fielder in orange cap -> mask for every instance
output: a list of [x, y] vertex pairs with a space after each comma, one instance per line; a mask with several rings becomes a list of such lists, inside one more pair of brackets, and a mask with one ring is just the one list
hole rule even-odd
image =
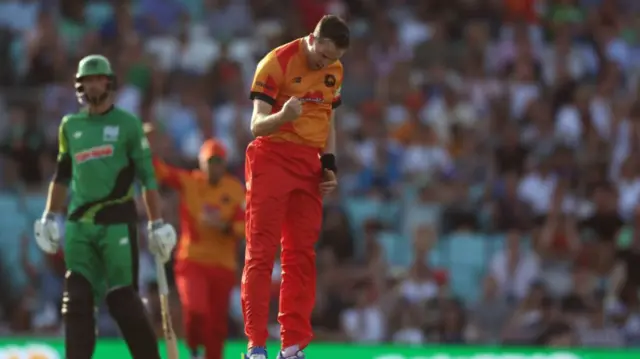
[[156, 158], [154, 164], [158, 180], [161, 184], [172, 188], [180, 193], [180, 239], [176, 252], [176, 282], [183, 307], [183, 316], [187, 343], [194, 357], [198, 357], [198, 350], [204, 346], [206, 359], [222, 359], [224, 342], [227, 337], [229, 301], [230, 293], [236, 283], [237, 255], [237, 240], [244, 238], [244, 210], [245, 192], [243, 183], [226, 172], [226, 150], [217, 140], [209, 139], [202, 145], [199, 156], [199, 170], [189, 171], [173, 167]]

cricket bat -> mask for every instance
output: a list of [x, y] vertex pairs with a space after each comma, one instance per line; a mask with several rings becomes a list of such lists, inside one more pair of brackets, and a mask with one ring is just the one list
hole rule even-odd
[[162, 324], [167, 354], [167, 359], [179, 359], [177, 344], [177, 341], [173, 327], [169, 306], [169, 302], [168, 297], [169, 293], [164, 262], [156, 257], [155, 262], [159, 294], [161, 306]]

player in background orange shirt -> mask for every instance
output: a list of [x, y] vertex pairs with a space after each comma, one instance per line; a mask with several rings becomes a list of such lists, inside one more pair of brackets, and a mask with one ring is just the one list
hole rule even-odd
[[237, 257], [237, 241], [244, 237], [244, 209], [245, 193], [243, 184], [236, 178], [226, 173], [225, 159], [226, 151], [219, 142], [209, 139], [202, 145], [199, 156], [200, 170], [188, 171], [170, 166], [158, 159], [154, 158], [154, 165], [159, 182], [178, 191], [180, 195], [179, 215], [180, 219], [180, 238], [176, 253], [176, 263], [175, 267], [176, 283], [183, 307], [183, 315], [187, 344], [191, 350], [194, 358], [198, 357], [198, 347], [205, 347], [205, 359], [222, 359], [224, 343], [227, 337], [229, 302], [230, 293], [236, 283]]
[[247, 359], [265, 359], [269, 305], [270, 278], [277, 249], [281, 245], [282, 276], [278, 319], [281, 326], [281, 350], [277, 358], [304, 358], [303, 350], [310, 342], [313, 336], [310, 319], [315, 300], [316, 276], [315, 245], [320, 233], [322, 218], [322, 196], [334, 190], [337, 185], [336, 176], [334, 109], [341, 104], [340, 91], [343, 78], [343, 67], [339, 60], [349, 46], [349, 29], [344, 21], [334, 15], [327, 15], [320, 20], [312, 34], [276, 48], [264, 57], [257, 66], [250, 95], [254, 103], [251, 130], [256, 139], [250, 143], [246, 151], [246, 236], [247, 242], [241, 294], [246, 334], [249, 338]]

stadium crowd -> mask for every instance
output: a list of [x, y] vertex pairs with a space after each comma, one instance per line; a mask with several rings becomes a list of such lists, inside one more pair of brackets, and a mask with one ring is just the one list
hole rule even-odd
[[[118, 105], [163, 129], [157, 155], [184, 167], [195, 167], [198, 149], [203, 140], [214, 135], [228, 147], [230, 171], [242, 178], [244, 149], [251, 138], [248, 88], [257, 61], [271, 48], [308, 33], [324, 13], [339, 14], [350, 21], [354, 41], [344, 60], [343, 106], [337, 112], [340, 192], [327, 199], [323, 231], [318, 247], [319, 286], [315, 322], [318, 341], [421, 343], [549, 344], [618, 347], [640, 345], [640, 161], [634, 156], [640, 144], [640, 98], [638, 92], [640, 65], [640, 2], [632, 0], [144, 0], [132, 1], [8, 0], [0, 2], [0, 109], [3, 191], [0, 197], [0, 334], [56, 335], [61, 332], [59, 310], [64, 272], [62, 256], [43, 257], [34, 246], [30, 224], [43, 210], [46, 183], [54, 168], [59, 120], [78, 107], [72, 81], [78, 58], [90, 53], [103, 53], [113, 61], [119, 78]], [[159, 319], [151, 255], [143, 252], [141, 278], [154, 319]], [[234, 337], [242, 337], [242, 316], [236, 289], [229, 321]], [[177, 218], [175, 193], [165, 193], [166, 218]], [[114, 325], [106, 316], [100, 323], [100, 335], [118, 335]], [[273, 272], [274, 300], [278, 293], [279, 269]], [[272, 333], [278, 338], [278, 326], [274, 310]]]

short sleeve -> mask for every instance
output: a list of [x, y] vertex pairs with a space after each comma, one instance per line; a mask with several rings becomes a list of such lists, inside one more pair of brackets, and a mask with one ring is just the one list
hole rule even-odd
[[250, 97], [252, 100], [257, 99], [264, 101], [272, 105], [274, 105], [282, 83], [283, 74], [277, 58], [274, 54], [269, 54], [263, 58], [257, 66], [251, 87]]

